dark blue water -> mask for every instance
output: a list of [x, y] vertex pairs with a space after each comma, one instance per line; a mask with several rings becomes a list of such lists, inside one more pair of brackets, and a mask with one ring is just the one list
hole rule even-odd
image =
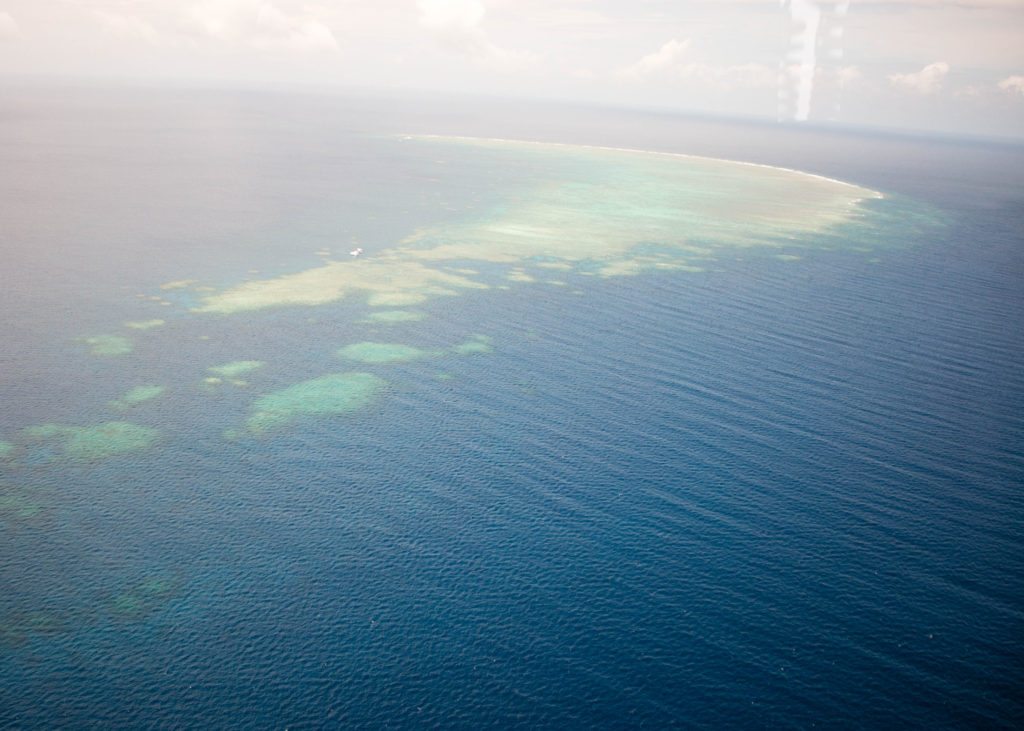
[[[42, 181], [2, 174], [4, 210], [18, 224], [2, 235], [5, 314], [0, 439], [47, 420], [83, 424], [139, 378], [169, 384], [176, 398], [153, 404], [148, 421], [164, 430], [158, 450], [91, 464], [22, 460], [4, 467], [2, 486], [28, 493], [43, 509], [30, 519], [0, 521], [0, 725], [12, 727], [634, 727], [1019, 727], [1024, 721], [1024, 538], [1024, 321], [1024, 187], [1010, 181], [1021, 152], [934, 146], [928, 174], [909, 182], [894, 140], [875, 163], [860, 159], [851, 178], [941, 209], [947, 224], [875, 252], [817, 251], [794, 263], [750, 255], [703, 273], [666, 273], [601, 281], [570, 276], [570, 286], [481, 292], [429, 303], [430, 320], [389, 329], [387, 338], [427, 346], [477, 332], [493, 336], [495, 353], [388, 367], [389, 392], [369, 409], [260, 440], [225, 441], [220, 433], [243, 420], [253, 393], [240, 389], [211, 396], [194, 388], [206, 365], [245, 356], [269, 361], [252, 386], [259, 393], [334, 369], [346, 305], [209, 320], [200, 329], [171, 315], [160, 340], [142, 341], [128, 364], [99, 366], [72, 338], [131, 315], [135, 292], [198, 269], [221, 284], [249, 268], [302, 269], [330, 226], [365, 240], [400, 228], [382, 198], [335, 188], [352, 173], [309, 163], [272, 175], [272, 161], [318, 148], [348, 160], [354, 145], [318, 116], [315, 142], [296, 134], [293, 149], [241, 143], [285, 139], [309, 126], [270, 105], [259, 114], [208, 99], [190, 102], [166, 159], [207, 146], [211, 151], [172, 172], [139, 161], [155, 122], [105, 110], [143, 141], [102, 147], [98, 127], [75, 142], [67, 130], [1, 149]], [[155, 205], [145, 186], [168, 186], [205, 163], [212, 178], [181, 191], [177, 208]], [[50, 184], [112, 204], [137, 195], [139, 206], [59, 208], [42, 191]], [[79, 250], [65, 264], [44, 267], [39, 244], [64, 242], [76, 230]], [[384, 223], [330, 220], [324, 200], [350, 212], [378, 205]], [[99, 160], [139, 178], [68, 182]], [[861, 138], [815, 164], [839, 176], [843, 152], [868, 144]], [[65, 118], [25, 101], [6, 118]], [[349, 109], [335, 121], [347, 133], [369, 121]], [[86, 158], [80, 168], [59, 154], [57, 138]], [[989, 160], [958, 177], [960, 159]], [[907, 143], [907, 159], [921, 160], [918, 144]], [[642, 137], [643, 119], [621, 121]], [[244, 148], [225, 152], [214, 137]], [[237, 213], [251, 204], [258, 220]]]

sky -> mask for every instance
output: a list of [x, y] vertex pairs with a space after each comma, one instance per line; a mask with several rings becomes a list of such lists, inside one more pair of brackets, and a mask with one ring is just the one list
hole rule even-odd
[[493, 0], [0, 0], [0, 78], [40, 84], [49, 79], [94, 81], [107, 79], [158, 84], [328, 87], [460, 93], [561, 100], [726, 115], [1024, 139], [1024, 0]]

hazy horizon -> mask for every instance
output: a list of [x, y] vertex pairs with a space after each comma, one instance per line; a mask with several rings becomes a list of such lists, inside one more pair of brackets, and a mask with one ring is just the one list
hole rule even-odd
[[2, 0], [0, 4], [0, 83], [129, 83], [238, 88], [286, 88], [377, 93], [432, 93], [591, 104], [737, 118], [793, 120], [850, 127], [1003, 139], [1024, 139], [1024, 0], [888, 0], [843, 2], [751, 0], [617, 3], [606, 0], [399, 0], [380, 2], [349, 0], [310, 4], [289, 0], [192, 0], [187, 2], [102, 0], [36, 2]]

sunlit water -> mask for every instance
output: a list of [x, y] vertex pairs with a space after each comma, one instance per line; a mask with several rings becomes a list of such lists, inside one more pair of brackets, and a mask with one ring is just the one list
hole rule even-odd
[[[0, 724], [15, 726], [583, 726], [1012, 726], [1024, 719], [1022, 506], [1024, 196], [1019, 149], [805, 135], [734, 126], [709, 137], [704, 123], [621, 115], [608, 125], [573, 117], [554, 141], [674, 151], [797, 167], [879, 191], [845, 220], [822, 211], [847, 209], [804, 179], [790, 193], [750, 172], [693, 190], [720, 166], [667, 168], [606, 151], [455, 142], [417, 134], [542, 138], [528, 122], [448, 119], [412, 105], [203, 95], [99, 94], [17, 96], [2, 109], [0, 144], [0, 307]], [[624, 244], [633, 220], [641, 245]], [[440, 262], [438, 246], [460, 257]]]

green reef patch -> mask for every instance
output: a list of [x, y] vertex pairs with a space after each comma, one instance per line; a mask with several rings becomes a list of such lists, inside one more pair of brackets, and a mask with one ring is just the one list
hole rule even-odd
[[67, 623], [53, 613], [41, 611], [28, 611], [11, 613], [0, 617], [0, 646], [12, 648], [24, 646], [34, 636], [50, 636], [68, 631]]
[[349, 345], [339, 349], [337, 353], [338, 357], [367, 364], [383, 364], [409, 362], [436, 355], [436, 351], [427, 350], [408, 345], [392, 343], [383, 343], [366, 341]]
[[356, 411], [367, 406], [382, 392], [387, 382], [372, 373], [358, 372], [347, 372], [327, 375], [298, 383], [258, 398], [253, 404], [246, 428], [251, 433], [257, 435], [308, 417], [330, 417]]
[[250, 373], [263, 367], [265, 363], [261, 361], [253, 360], [239, 360], [207, 368], [208, 372], [212, 373], [215, 377], [225, 379], [236, 379], [243, 375]]
[[132, 388], [119, 399], [109, 402], [113, 408], [124, 409], [135, 406], [158, 397], [163, 394], [166, 390], [165, 386], [153, 385], [143, 385]]
[[687, 264], [685, 260], [679, 259], [674, 259], [664, 256], [636, 256], [608, 261], [597, 270], [597, 274], [603, 278], [626, 276], [634, 276], [652, 270], [664, 270], [698, 272], [704, 271], [704, 268]]
[[7, 460], [13, 458], [16, 448], [16, 447], [13, 443], [5, 441], [0, 441], [0, 461]]
[[21, 489], [8, 487], [0, 483], [0, 521], [10, 524], [23, 522], [32, 520], [42, 514], [44, 509], [42, 504], [30, 493]]
[[143, 619], [164, 606], [175, 596], [179, 593], [181, 582], [176, 577], [163, 575], [155, 575], [144, 579], [111, 598], [108, 604], [108, 609], [113, 616], [123, 620], [137, 621]]
[[43, 441], [55, 444], [63, 451], [64, 455], [73, 459], [91, 461], [142, 451], [152, 447], [159, 438], [159, 432], [151, 428], [121, 421], [112, 421], [90, 426], [72, 426], [56, 424], [47, 424], [26, 429], [24, 434], [30, 439]]
[[535, 277], [527, 273], [522, 269], [512, 269], [506, 276], [506, 280], [521, 283], [532, 283], [537, 281]]
[[465, 355], [484, 354], [493, 352], [492, 339], [488, 336], [480, 334], [474, 334], [464, 342], [453, 347], [450, 351], [458, 355]]
[[151, 320], [133, 321], [129, 321], [124, 323], [127, 328], [138, 330], [147, 330], [162, 326], [167, 322], [162, 319], [149, 319]]
[[427, 317], [425, 312], [413, 310], [384, 310], [370, 313], [363, 322], [378, 324], [392, 324], [421, 321]]
[[488, 336], [480, 334], [473, 334], [465, 341], [451, 347], [447, 351], [421, 348], [403, 344], [366, 341], [352, 344], [339, 349], [336, 354], [341, 358], [371, 365], [379, 365], [397, 363], [406, 363], [441, 355], [446, 352], [458, 355], [473, 355], [493, 352], [492, 339]]
[[173, 290], [185, 289], [193, 287], [197, 284], [197, 280], [191, 279], [182, 279], [168, 282], [161, 284], [159, 288], [164, 291]]
[[80, 340], [89, 346], [91, 354], [101, 356], [118, 356], [130, 354], [134, 348], [132, 341], [124, 336], [112, 335], [101, 335], [83, 338]]
[[[368, 296], [367, 301], [368, 305], [374, 307], [403, 307], [420, 304], [427, 301], [428, 297], [424, 294], [415, 292], [378, 292]], [[448, 294], [447, 290], [442, 293]]]

